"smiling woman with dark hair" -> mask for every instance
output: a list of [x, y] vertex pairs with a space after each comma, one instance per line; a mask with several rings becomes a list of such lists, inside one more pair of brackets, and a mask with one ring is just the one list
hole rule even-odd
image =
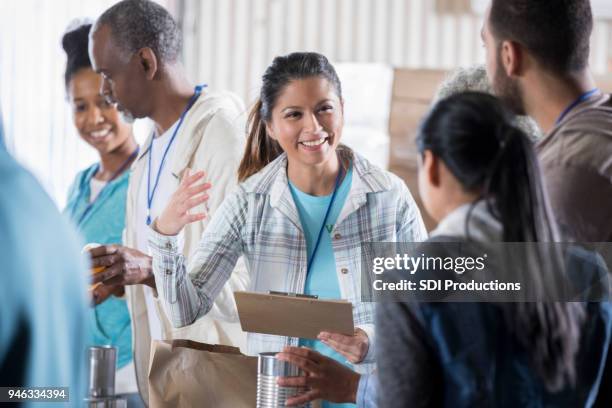
[[[175, 326], [188, 325], [210, 312], [215, 299], [230, 276], [239, 257], [244, 255], [250, 278], [250, 290], [259, 292], [276, 291], [314, 295], [327, 299], [344, 299], [352, 303], [356, 331], [351, 335], [323, 332], [314, 340], [248, 333], [248, 354], [270, 351], [279, 352], [287, 345], [303, 346], [316, 350], [338, 364], [352, 364], [361, 372], [371, 372], [376, 341], [372, 303], [362, 301], [360, 280], [362, 241], [421, 241], [427, 236], [418, 208], [404, 183], [397, 177], [373, 165], [341, 143], [344, 121], [344, 104], [340, 82], [334, 68], [325, 56], [315, 53], [293, 53], [275, 58], [264, 74], [260, 97], [250, 116], [247, 144], [239, 172], [241, 183], [214, 214], [190, 262], [178, 252], [177, 236], [186, 225], [199, 219], [204, 214], [188, 211], [207, 199], [208, 183], [199, 184], [204, 176], [201, 172], [184, 178], [163, 212], [151, 226], [149, 246], [153, 254], [153, 269]], [[289, 401], [297, 404], [325, 397], [324, 407], [338, 406], [345, 396], [325, 396], [310, 392], [301, 396], [301, 401]]]
[[[136, 156], [138, 148], [133, 135], [131, 126], [122, 121], [119, 113], [114, 105], [108, 103], [100, 93], [101, 76], [93, 71], [88, 54], [88, 36], [92, 24], [82, 24], [63, 35], [62, 44], [67, 56], [65, 82], [69, 103], [72, 108], [74, 124], [81, 138], [99, 153], [100, 161], [77, 174], [69, 193], [67, 205], [64, 211], [73, 220], [86, 242], [104, 244], [120, 243], [125, 221], [125, 209], [130, 166]], [[124, 291], [123, 287], [99, 284], [91, 289], [93, 301], [96, 305], [90, 309], [90, 345], [112, 345], [118, 348], [116, 391], [120, 394], [131, 394], [130, 407], [134, 403], [140, 403], [132, 359], [132, 336], [129, 314], [126, 301], [120, 297]]]

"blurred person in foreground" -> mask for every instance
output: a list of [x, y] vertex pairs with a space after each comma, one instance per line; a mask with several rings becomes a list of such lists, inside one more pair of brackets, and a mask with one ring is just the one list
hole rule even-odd
[[[0, 189], [4, 192], [0, 198], [0, 258], [3, 264], [0, 274], [0, 387], [68, 387], [70, 404], [78, 405], [84, 396], [87, 376], [85, 362], [86, 355], [87, 315], [86, 281], [87, 269], [80, 252], [81, 244], [76, 235], [57, 211], [54, 204], [31, 174], [18, 165], [4, 148], [0, 148]], [[28, 407], [47, 406], [41, 402], [22, 404]]]

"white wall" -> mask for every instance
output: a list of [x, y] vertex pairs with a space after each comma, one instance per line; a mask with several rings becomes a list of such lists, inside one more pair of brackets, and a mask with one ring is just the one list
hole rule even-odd
[[[482, 61], [483, 51], [479, 37], [481, 17], [469, 14], [453, 15], [436, 15], [434, 0], [156, 0], [168, 7], [182, 21], [185, 31], [185, 58], [188, 69], [195, 80], [208, 82], [211, 88], [234, 90], [249, 103], [257, 93], [260, 75], [274, 56], [298, 50], [315, 50], [325, 53], [333, 62], [374, 62], [396, 66], [448, 68]], [[65, 58], [60, 43], [61, 36], [68, 23], [76, 17], [94, 17], [118, 0], [0, 0], [0, 96], [7, 142], [10, 151], [36, 174], [59, 205], [63, 205], [66, 191], [76, 172], [97, 159], [95, 152], [79, 139], [73, 126], [69, 107], [65, 100], [63, 77]], [[593, 69], [599, 73], [605, 72], [612, 57], [612, 22], [597, 22], [593, 37]], [[359, 81], [382, 83], [375, 78], [363, 80], [348, 71], [358, 88]]]
[[[449, 69], [454, 67], [482, 62], [484, 54], [480, 38], [482, 16], [470, 13], [440, 15], [436, 13], [436, 1], [432, 0], [184, 0], [184, 22], [186, 42], [185, 59], [190, 72], [195, 79], [208, 82], [211, 87], [233, 90], [250, 101], [256, 94], [260, 76], [275, 55], [301, 50], [315, 50], [323, 53], [336, 62], [376, 62], [399, 66]], [[597, 21], [593, 36], [592, 59], [593, 70], [597, 73], [609, 72], [612, 59], [612, 22]]]
[[[471, 0], [177, 0], [185, 37], [185, 63], [193, 80], [207, 83], [211, 89], [229, 89], [239, 94], [250, 106], [258, 93], [261, 75], [274, 56], [302, 50], [318, 51], [328, 56], [336, 65], [344, 87], [353, 91], [353, 97], [346, 96], [344, 141], [384, 168], [387, 163], [389, 103], [391, 87], [390, 66], [402, 67], [448, 69], [484, 62], [484, 50], [480, 36], [482, 21], [482, 10], [472, 8]], [[604, 73], [612, 61], [612, 23], [598, 21], [593, 34], [592, 65], [596, 73]], [[485, 4], [488, 0], [472, 0]], [[362, 112], [369, 112], [366, 120]]]

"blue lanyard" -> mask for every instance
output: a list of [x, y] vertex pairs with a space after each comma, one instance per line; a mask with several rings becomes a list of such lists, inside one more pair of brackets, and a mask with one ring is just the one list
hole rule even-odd
[[558, 125], [567, 115], [571, 111], [577, 106], [584, 102], [585, 101], [593, 95], [599, 92], [599, 88], [595, 88], [591, 90], [586, 92], [581, 95], [564, 110], [554, 124]]
[[[132, 161], [138, 154], [139, 150], [139, 145], [135, 150], [121, 166], [111, 177], [109, 181], [100, 191], [96, 197], [93, 201], [89, 203], [78, 220], [77, 225], [79, 228], [86, 217], [92, 210], [94, 205], [97, 201], [99, 197], [101, 197], [103, 193], [110, 183], [112, 181], [122, 173], [123, 173]], [[95, 175], [99, 168], [99, 163], [93, 173]]]
[[325, 226], [326, 222], [334, 202], [339, 186], [342, 175], [342, 168], [340, 165], [340, 169], [337, 176], [334, 189], [329, 205], [328, 205], [324, 219], [318, 234], [316, 242], [311, 255], [307, 262], [307, 272], [306, 276], [308, 276], [312, 266], [312, 262], [318, 249], [322, 236]]
[[173, 143], [186, 115], [200, 95], [203, 88], [207, 86], [206, 84], [195, 86], [194, 93], [180, 117], [179, 121], [165, 150], [156, 176], [154, 185], [151, 191], [151, 161], [153, 146], [156, 137], [152, 138], [148, 151], [149, 155], [148, 160], [147, 185], [147, 210], [146, 225], [150, 225], [152, 221], [151, 218], [151, 208], [155, 193], [157, 189], [166, 157], [170, 148]]

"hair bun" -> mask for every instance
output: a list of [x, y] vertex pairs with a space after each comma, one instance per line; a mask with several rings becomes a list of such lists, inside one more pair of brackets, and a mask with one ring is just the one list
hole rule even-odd
[[91, 23], [86, 23], [73, 26], [66, 31], [62, 38], [62, 46], [68, 57], [78, 54], [87, 53], [89, 32], [92, 25]]
[[80, 21], [75, 21], [70, 24], [62, 38], [62, 46], [67, 56], [65, 75], [65, 82], [67, 86], [71, 77], [78, 71], [83, 68], [87, 68], [91, 67], [91, 62], [89, 58], [88, 51], [89, 33], [92, 26], [91, 22], [82, 20]]

